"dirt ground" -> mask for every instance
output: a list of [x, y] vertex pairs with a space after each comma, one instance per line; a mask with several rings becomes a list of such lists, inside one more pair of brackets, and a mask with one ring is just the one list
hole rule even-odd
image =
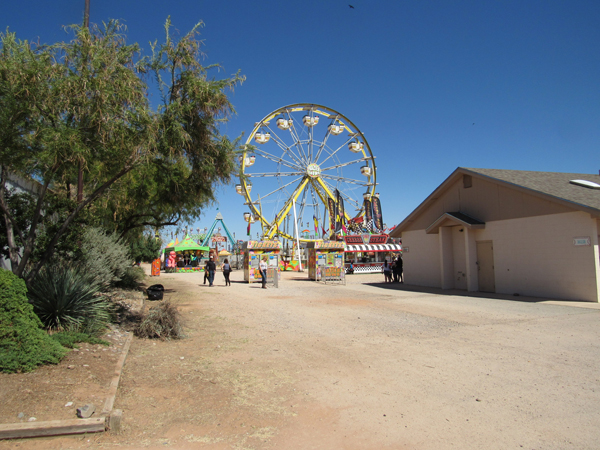
[[[160, 448], [197, 449], [591, 449], [600, 447], [600, 311], [596, 305], [488, 295], [468, 296], [460, 292], [417, 289], [398, 284], [384, 284], [381, 275], [350, 275], [346, 286], [308, 282], [306, 274], [285, 273], [279, 289], [261, 290], [258, 284], [244, 284], [242, 271], [234, 271], [232, 287], [225, 287], [220, 273], [213, 288], [203, 285], [200, 274], [164, 274], [156, 280], [167, 287], [166, 298], [176, 304], [183, 317], [187, 339], [167, 342], [133, 339], [114, 407], [123, 410], [123, 429], [120, 435], [108, 433], [0, 442], [0, 449]], [[114, 344], [107, 349], [91, 345], [71, 353], [63, 363], [30, 374], [0, 375], [0, 422], [16, 422], [19, 411], [37, 419], [74, 418], [74, 409], [82, 402], [98, 401], [106, 390], [126, 333], [113, 331]], [[53, 380], [70, 380], [67, 385], [55, 385]], [[70, 408], [64, 406], [68, 400], [75, 404]]]

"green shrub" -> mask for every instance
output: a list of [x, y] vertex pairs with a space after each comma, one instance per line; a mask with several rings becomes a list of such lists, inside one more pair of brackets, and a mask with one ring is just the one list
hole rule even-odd
[[132, 261], [127, 244], [120, 242], [115, 234], [108, 234], [101, 229], [89, 227], [83, 232], [80, 253], [77, 257], [77, 263], [81, 265], [87, 272], [94, 274], [101, 286], [104, 287], [114, 286], [124, 275], [131, 266]]
[[23, 372], [30, 371], [42, 364], [57, 364], [68, 351], [54, 340], [41, 328], [42, 324], [34, 312], [32, 305], [28, 303], [25, 283], [9, 271], [0, 270], [0, 372]]
[[94, 336], [89, 335], [85, 333], [69, 331], [63, 331], [51, 335], [51, 338], [55, 340], [60, 343], [63, 347], [70, 348], [78, 348], [77, 343], [88, 343], [94, 345], [99, 344], [108, 346], [110, 343], [104, 340], [98, 338]]
[[180, 315], [177, 309], [170, 302], [166, 301], [150, 309], [146, 316], [142, 320], [140, 324], [135, 328], [134, 333], [136, 336], [144, 338], [157, 338], [162, 340], [179, 339], [183, 338], [183, 332], [180, 320]]
[[29, 287], [28, 297], [33, 306], [35, 312], [48, 329], [60, 331], [76, 331], [94, 335], [103, 331], [110, 320], [109, 305], [100, 293], [100, 286], [94, 274], [87, 272], [85, 268], [78, 266], [78, 267], [54, 265], [45, 267], [32, 282]]
[[146, 279], [146, 275], [143, 269], [139, 267], [135, 266], [129, 266], [121, 278], [121, 280], [116, 283], [116, 287], [124, 289], [138, 289], [143, 281]]
[[151, 263], [152, 261], [160, 256], [160, 252], [162, 248], [162, 240], [153, 236], [152, 234], [146, 234], [133, 239], [130, 243], [130, 251], [133, 261]]

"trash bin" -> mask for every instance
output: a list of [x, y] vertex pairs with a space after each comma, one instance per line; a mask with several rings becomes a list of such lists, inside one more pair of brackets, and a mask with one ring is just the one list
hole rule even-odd
[[147, 293], [149, 301], [150, 300], [161, 300], [163, 299], [164, 291], [164, 286], [160, 284], [156, 284], [147, 288]]

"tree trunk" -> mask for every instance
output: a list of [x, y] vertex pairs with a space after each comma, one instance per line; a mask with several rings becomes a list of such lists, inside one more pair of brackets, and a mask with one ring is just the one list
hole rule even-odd
[[10, 217], [10, 213], [5, 195], [6, 191], [6, 185], [7, 171], [3, 166], [1, 169], [0, 182], [0, 209], [2, 209], [6, 225], [7, 237], [7, 241], [9, 249], [9, 256], [11, 263], [11, 271], [16, 274], [19, 264], [19, 255], [15, 239], [13, 223]]

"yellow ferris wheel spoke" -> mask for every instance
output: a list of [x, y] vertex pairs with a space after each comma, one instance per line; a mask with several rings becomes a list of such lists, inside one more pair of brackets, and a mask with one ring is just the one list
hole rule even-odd
[[271, 239], [277, 232], [282, 224], [283, 221], [289, 212], [293, 204], [298, 198], [301, 193], [309, 182], [309, 177], [304, 177], [303, 179], [296, 188], [275, 218], [269, 229], [265, 235], [267, 239]]
[[[332, 193], [328, 187], [320, 177], [319, 177], [315, 179], [319, 185], [320, 185], [330, 198], [334, 200], [334, 202], [338, 202], [336, 196]], [[346, 211], [345, 207], [344, 209], [344, 215], [346, 219], [346, 221], [350, 221], [350, 217]], [[321, 199], [324, 201], [325, 205], [327, 205], [327, 201], [325, 199]]]

